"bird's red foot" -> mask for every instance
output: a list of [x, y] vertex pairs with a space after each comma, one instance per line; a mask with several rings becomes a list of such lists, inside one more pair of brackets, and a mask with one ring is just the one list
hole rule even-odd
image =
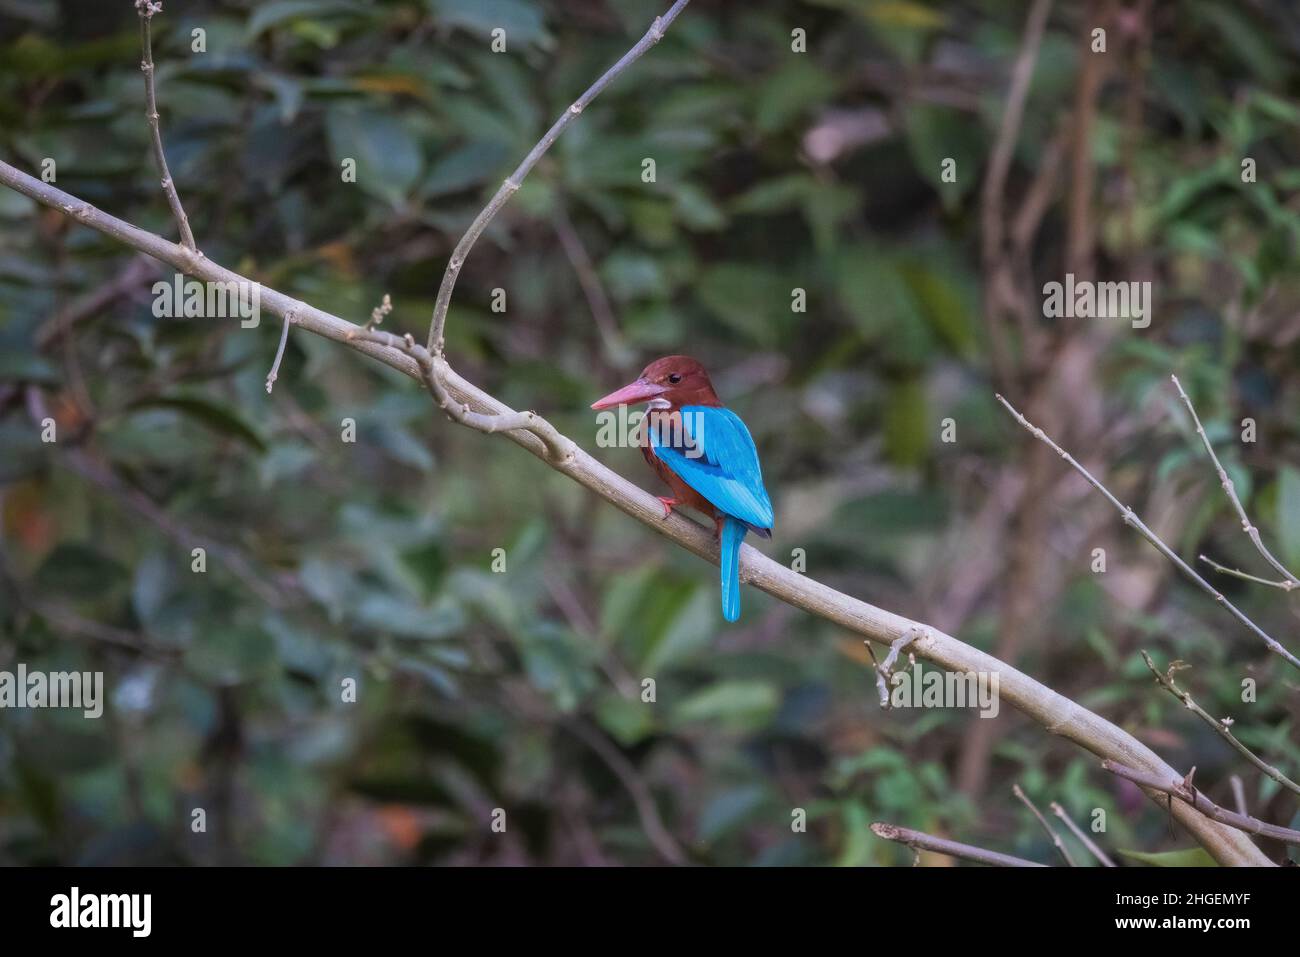
[[664, 519], [668, 518], [675, 506], [680, 503], [675, 498], [659, 496], [658, 498], [664, 509]]

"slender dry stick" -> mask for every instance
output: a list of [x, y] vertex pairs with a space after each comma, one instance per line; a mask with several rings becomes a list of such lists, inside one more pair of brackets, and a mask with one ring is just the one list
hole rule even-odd
[[883, 839], [906, 845], [914, 849], [923, 849], [992, 866], [1009, 867], [1046, 867], [1041, 863], [954, 841], [884, 822], [871, 823], [871, 831]]
[[923, 637], [923, 631], [918, 629], [892, 642], [883, 663], [875, 664], [875, 655], [869, 642], [866, 643], [868, 652], [872, 659], [876, 674], [876, 683], [882, 708], [889, 708], [889, 696], [888, 685], [892, 675], [894, 666], [901, 651], [910, 644], [919, 638]]
[[[208, 555], [215, 556], [253, 593], [270, 607], [284, 607], [285, 601], [280, 589], [283, 584], [260, 573], [234, 548], [196, 533], [175, 520], [168, 512], [146, 495], [124, 481], [84, 449], [64, 443], [63, 460], [73, 472], [95, 485], [155, 525], [175, 542], [187, 551], [195, 547], [202, 547]], [[37, 386], [27, 386], [26, 401], [30, 417], [37, 423], [50, 416], [50, 412]]]
[[1291, 581], [1275, 581], [1247, 573], [1241, 570], [1225, 566], [1209, 558], [1203, 554], [1199, 554], [1198, 559], [1208, 565], [1214, 570], [1219, 573], [1251, 582], [1288, 591], [1294, 587]]
[[1229, 777], [1230, 784], [1234, 797], [1237, 812], [1243, 815], [1248, 815], [1248, 806], [1242, 779], [1239, 775], [1234, 774]]
[[1173, 662], [1166, 672], [1161, 672], [1146, 651], [1141, 650], [1142, 657], [1159, 684], [1173, 696], [1182, 702], [1187, 709], [1196, 715], [1261, 772], [1295, 794], [1300, 795], [1300, 786], [1277, 769], [1260, 758], [1235, 737], [1231, 730], [1231, 719], [1216, 719], [1195, 702], [1190, 693], [1180, 688], [1173, 679], [1173, 674], [1181, 663]]
[[587, 745], [612, 771], [628, 792], [647, 838], [658, 853], [669, 863], [681, 866], [689, 863], [687, 856], [662, 820], [650, 789], [627, 757], [597, 729], [588, 722], [581, 719], [565, 721], [564, 726]]
[[1051, 809], [1065, 824], [1071, 832], [1085, 847], [1091, 853], [1106, 867], [1115, 867], [1114, 862], [1072, 819], [1058, 802], [1054, 801], [1049, 804]]
[[77, 325], [102, 313], [106, 308], [119, 299], [130, 295], [140, 288], [157, 273], [157, 264], [146, 256], [136, 256], [116, 275], [85, 295], [80, 297], [59, 311], [36, 330], [36, 341], [39, 348], [44, 349], [75, 330]]
[[290, 327], [292, 323], [292, 310], [283, 317], [281, 335], [271, 368], [266, 379], [265, 387], [268, 394], [272, 393], [274, 383], [277, 379], [280, 366], [286, 347]]
[[1073, 867], [1077, 866], [1058, 834], [1039, 810], [1023, 791], [1018, 784], [1014, 784], [1012, 790], [1016, 797], [1032, 812], [1051, 839], [1056, 848], [1068, 866]]
[[610, 361], [619, 366], [627, 365], [632, 353], [620, 332], [613, 308], [602, 284], [594, 264], [580, 236], [563, 208], [559, 206], [552, 217], [552, 224], [566, 256], [574, 270]]
[[[1289, 591], [1300, 586], [1300, 580], [1276, 559], [1263, 543], [1259, 530], [1254, 526], [1237, 494], [1233, 483], [1219, 460], [1191, 401], [1175, 374], [1170, 377], [1190, 414], [1204, 446], [1212, 461], [1222, 487], [1237, 513], [1243, 529], [1261, 555], [1271, 567], [1284, 577], [1284, 582], [1275, 583], [1262, 579], [1250, 579]], [[1251, 578], [1239, 573], [1240, 577]]]
[[192, 252], [198, 252], [193, 234], [166, 161], [160, 129], [160, 119], [157, 108], [155, 88], [155, 70], [151, 46], [151, 18], [162, 11], [162, 3], [158, 0], [136, 0], [135, 6], [139, 16], [142, 53], [141, 69], [144, 77], [146, 101], [146, 115], [150, 126], [154, 158], [162, 177], [161, 184], [180, 232], [181, 244]]
[[986, 309], [993, 363], [1000, 379], [1006, 381], [1010, 375], [1010, 347], [1005, 326], [1002, 322], [1008, 276], [1006, 269], [1004, 192], [1022, 122], [1023, 113], [1051, 6], [1053, 0], [1035, 0], [1027, 18], [1020, 46], [1013, 68], [1005, 106], [981, 191], [981, 246], [986, 272], [996, 277], [996, 282], [989, 282]]
[[1202, 577], [1155, 534], [1130, 507], [1124, 505], [1097, 479], [1072, 456], [1058, 445], [1041, 429], [1031, 423], [999, 393], [996, 398], [1029, 433], [1046, 444], [1090, 483], [1119, 511], [1125, 523], [1131, 526], [1182, 572], [1264, 642], [1270, 651], [1282, 658], [1294, 667], [1300, 670], [1300, 660], [1256, 624]]
[[[941, 631], [851, 597], [767, 557], [747, 544], [741, 554], [741, 580], [785, 602], [886, 646], [922, 627], [926, 635], [911, 645], [917, 655], [945, 669], [960, 672], [999, 672], [1001, 698], [1049, 730], [1101, 757], [1111, 757], [1158, 774], [1175, 773], [1153, 750], [1119, 727], [996, 658]], [[572, 449], [570, 455], [557, 457], [534, 426], [504, 433], [512, 442], [636, 520], [703, 559], [717, 564], [718, 550], [712, 531], [676, 511], [665, 520], [659, 499], [615, 473], [562, 435], [555, 434]], [[252, 283], [249, 279], [187, 249], [108, 214], [90, 204], [0, 161], [0, 183], [83, 224], [202, 281]], [[292, 309], [298, 327], [339, 343], [422, 382], [422, 367], [405, 341], [391, 336], [385, 342], [362, 335], [362, 327], [268, 287], [262, 287], [260, 303], [266, 313], [281, 318]], [[1240, 832], [1204, 817], [1191, 808], [1178, 803], [1173, 812], [1210, 854], [1222, 864], [1267, 866], [1273, 863]], [[520, 414], [458, 375], [442, 362], [447, 392], [467, 409], [496, 419]]]
[[1214, 803], [1192, 784], [1195, 767], [1183, 780], [1173, 780], [1125, 766], [1107, 758], [1101, 763], [1104, 769], [1149, 789], [1165, 793], [1195, 808], [1207, 817], [1247, 833], [1264, 837], [1292, 845], [1300, 845], [1300, 831], [1294, 830], [1265, 822], [1253, 817], [1228, 810]]
[[457, 277], [473, 245], [500, 209], [520, 187], [526, 176], [563, 132], [603, 90], [627, 68], [656, 44], [688, 4], [690, 0], [677, 0], [665, 14], [656, 18], [645, 35], [577, 99], [556, 121], [502, 185], [472, 223], [453, 251], [438, 291], [426, 346], [427, 350], [440, 359], [444, 354], [444, 330], [447, 314]]

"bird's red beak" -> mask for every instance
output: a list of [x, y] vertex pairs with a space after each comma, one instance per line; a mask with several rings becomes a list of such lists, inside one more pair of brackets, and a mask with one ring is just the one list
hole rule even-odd
[[601, 410], [623, 405], [635, 404], [648, 401], [661, 395], [667, 390], [664, 386], [655, 384], [640, 378], [628, 385], [604, 397], [591, 405], [592, 410]]

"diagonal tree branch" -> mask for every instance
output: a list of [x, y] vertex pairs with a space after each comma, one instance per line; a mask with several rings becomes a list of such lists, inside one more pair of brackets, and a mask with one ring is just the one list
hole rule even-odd
[[1029, 433], [1047, 445], [1098, 490], [1120, 513], [1125, 523], [1134, 528], [1184, 575], [1190, 579], [1252, 632], [1263, 640], [1270, 651], [1282, 658], [1294, 667], [1300, 670], [1300, 660], [1250, 619], [1202, 577], [1149, 528], [1132, 508], [1124, 505], [1097, 479], [1072, 456], [1058, 445], [1040, 428], [1033, 425], [1001, 395], [995, 395], [997, 399]]

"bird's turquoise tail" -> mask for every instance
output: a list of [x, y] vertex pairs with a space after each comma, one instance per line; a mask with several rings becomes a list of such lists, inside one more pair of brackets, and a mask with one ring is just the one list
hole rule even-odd
[[728, 516], [723, 522], [720, 539], [721, 602], [724, 618], [729, 622], [734, 622], [739, 618], [741, 605], [740, 595], [739, 562], [740, 549], [748, 528], [742, 523]]

